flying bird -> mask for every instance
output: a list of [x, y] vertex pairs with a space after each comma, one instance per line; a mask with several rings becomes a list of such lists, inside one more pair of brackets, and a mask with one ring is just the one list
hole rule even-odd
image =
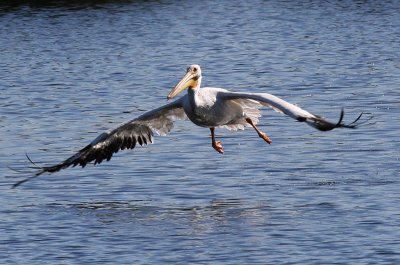
[[[221, 141], [215, 139], [215, 128], [223, 127], [232, 130], [243, 129], [251, 126], [262, 140], [271, 145], [272, 140], [256, 126], [259, 121], [261, 107], [269, 107], [278, 112], [285, 114], [299, 122], [303, 122], [321, 131], [327, 131], [337, 128], [357, 128], [357, 122], [363, 114], [362, 112], [355, 121], [348, 124], [342, 123], [344, 113], [342, 109], [338, 123], [329, 122], [321, 116], [315, 115], [272, 94], [262, 93], [245, 93], [231, 92], [225, 89], [212, 87], [201, 87], [202, 73], [200, 65], [192, 65], [187, 68], [186, 74], [167, 96], [168, 100], [172, 99], [184, 90], [188, 90], [187, 94], [167, 104], [143, 114], [101, 134], [85, 147], [61, 163], [50, 166], [35, 166], [38, 171], [35, 175], [15, 183], [14, 188], [29, 180], [34, 178], [44, 173], [53, 173], [69, 167], [79, 166], [84, 167], [89, 163], [99, 164], [105, 160], [109, 161], [114, 153], [126, 149], [133, 149], [137, 144], [142, 145], [153, 143], [154, 133], [165, 135], [171, 131], [174, 121], [188, 119], [198, 126], [208, 128], [211, 133], [211, 146], [219, 153], [223, 154], [224, 150]], [[30, 162], [34, 164], [28, 156]]]

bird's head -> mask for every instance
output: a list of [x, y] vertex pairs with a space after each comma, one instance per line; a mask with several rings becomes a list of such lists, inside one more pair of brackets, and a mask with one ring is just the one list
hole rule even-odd
[[171, 99], [177, 95], [182, 91], [185, 89], [195, 89], [200, 87], [201, 79], [201, 69], [199, 65], [192, 65], [187, 68], [187, 71], [185, 75], [177, 85], [173, 88], [169, 94], [168, 93], [167, 99]]

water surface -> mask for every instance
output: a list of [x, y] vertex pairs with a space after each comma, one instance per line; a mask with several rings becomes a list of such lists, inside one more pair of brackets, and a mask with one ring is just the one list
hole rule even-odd
[[[0, 190], [2, 205], [0, 212], [0, 259], [6, 264], [128, 264], [395, 264], [399, 262], [399, 218], [400, 98], [398, 90], [400, 71], [399, 4], [395, 1], [343, 1], [339, 2], [305, 1], [254, 1], [247, 3], [232, 1], [112, 1], [48, 2], [36, 1], [12, 5], [0, 4], [0, 109]], [[374, 119], [357, 130], [339, 130], [320, 132], [267, 109], [259, 125], [273, 140], [272, 146], [262, 142], [252, 130], [234, 132], [218, 129], [217, 135], [224, 143], [225, 155], [218, 154], [210, 146], [209, 131], [185, 121], [178, 122], [170, 136], [156, 138], [154, 145], [118, 153], [110, 162], [94, 167], [68, 169], [53, 175], [46, 175], [13, 190], [9, 187], [16, 181], [34, 173], [25, 156], [26, 151], [38, 164], [49, 164], [61, 161], [94, 139], [100, 132], [165, 103], [166, 95], [184, 73], [187, 66], [195, 62], [203, 67], [203, 84], [239, 91], [269, 92], [332, 120], [338, 119], [341, 107], [346, 108], [345, 120], [350, 121], [361, 112], [373, 113]]]

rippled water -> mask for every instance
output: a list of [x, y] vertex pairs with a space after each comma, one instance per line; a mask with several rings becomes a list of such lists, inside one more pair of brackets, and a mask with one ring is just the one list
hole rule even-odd
[[[0, 153], [1, 157], [0, 260], [5, 264], [178, 264], [397, 264], [400, 260], [400, 194], [399, 190], [400, 70], [400, 4], [396, 1], [250, 1], [94, 1], [62, 1], [13, 4], [0, 3]], [[198, 62], [203, 68], [203, 85], [218, 86], [237, 91], [270, 92], [332, 120], [337, 120], [341, 107], [345, 108], [347, 122], [362, 112], [373, 113], [374, 119], [357, 130], [336, 130], [324, 133], [266, 109], [260, 126], [274, 141], [270, 146], [260, 141], [252, 130], [233, 132], [217, 129], [218, 138], [223, 141], [226, 153], [221, 156], [210, 147], [209, 130], [179, 121], [171, 135], [157, 138], [155, 145], [118, 153], [110, 162], [94, 167], [68, 169], [53, 175], [46, 175], [13, 190], [9, 187], [16, 181], [32, 174], [25, 152], [40, 164], [59, 162], [88, 143], [102, 131], [166, 102], [166, 95], [184, 73], [187, 66]]]

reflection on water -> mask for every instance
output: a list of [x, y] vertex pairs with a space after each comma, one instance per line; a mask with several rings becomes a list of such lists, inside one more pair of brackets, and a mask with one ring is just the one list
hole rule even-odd
[[225, 200], [218, 199], [211, 201], [208, 205], [185, 207], [170, 206], [164, 207], [159, 207], [152, 205], [146, 205], [146, 201], [120, 202], [116, 201], [104, 202], [94, 202], [70, 204], [66, 204], [52, 203], [46, 206], [52, 211], [64, 211], [73, 210], [79, 215], [90, 216], [97, 218], [99, 222], [103, 223], [124, 222], [145, 223], [150, 225], [153, 222], [173, 220], [178, 223], [188, 223], [195, 229], [198, 224], [205, 223], [216, 222], [220, 224], [235, 219], [234, 222], [244, 223], [251, 219], [252, 224], [256, 222], [258, 218], [263, 218], [261, 212], [265, 206], [259, 203], [253, 206], [249, 206], [243, 201], [239, 199], [227, 199]]

